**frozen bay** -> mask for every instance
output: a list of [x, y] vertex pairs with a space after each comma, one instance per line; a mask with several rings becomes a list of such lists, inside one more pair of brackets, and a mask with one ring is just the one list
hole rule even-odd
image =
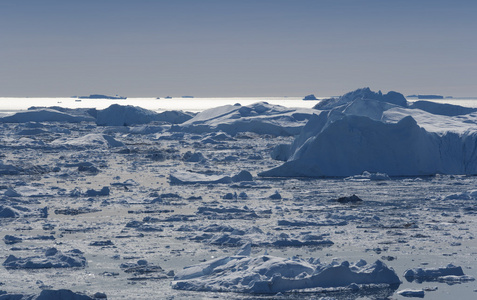
[[[147, 299], [228, 298], [295, 299], [329, 297], [348, 299], [404, 298], [396, 293], [403, 290], [425, 290], [426, 297], [437, 299], [459, 298], [470, 299], [475, 297], [475, 281], [444, 279], [408, 280], [403, 276], [408, 269], [445, 267], [450, 263], [461, 267], [466, 275], [476, 278], [476, 224], [477, 200], [475, 176], [458, 174], [405, 177], [390, 177], [367, 173], [339, 178], [272, 178], [256, 176], [283, 163], [271, 158], [270, 153], [277, 145], [292, 144], [295, 136], [241, 131], [232, 134], [213, 130], [215, 123], [209, 123], [206, 132], [171, 131], [172, 125], [165, 122], [125, 126], [97, 126], [95, 121], [78, 122], [30, 122], [2, 124], [0, 181], [2, 200], [1, 236], [3, 243], [0, 256], [5, 260], [11, 255], [24, 259], [45, 259], [54, 247], [66, 255], [77, 248], [88, 263], [83, 267], [51, 268], [3, 268], [0, 289], [10, 293], [37, 294], [44, 289], [67, 289], [92, 295], [98, 292], [104, 293], [111, 299]], [[202, 292], [173, 289], [170, 284], [183, 268], [233, 255], [247, 243], [251, 244], [251, 258], [266, 254], [277, 258], [318, 259], [323, 263], [366, 260], [369, 265], [379, 259], [394, 270], [402, 282], [397, 288], [359, 287], [325, 288], [268, 295], [254, 295], [214, 291]], [[276, 114], [276, 119], [270, 113], [265, 122], [293, 121], [297, 127], [306, 122], [306, 114], [272, 106], [253, 106], [234, 98], [230, 105], [239, 102], [250, 109], [240, 111], [248, 117], [266, 109]], [[335, 200], [355, 195], [363, 201], [347, 203]], [[299, 100], [308, 110], [317, 103], [294, 99], [293, 106]], [[92, 106], [84, 100], [77, 102], [71, 104], [102, 109], [107, 107]], [[177, 172], [182, 172], [181, 183], [170, 179]], [[157, 111], [182, 108], [144, 107]], [[253, 177], [237, 176], [241, 171], [248, 171]], [[210, 106], [190, 110], [197, 113]], [[55, 98], [56, 104], [40, 106], [61, 106]], [[224, 120], [222, 124], [238, 124]]]

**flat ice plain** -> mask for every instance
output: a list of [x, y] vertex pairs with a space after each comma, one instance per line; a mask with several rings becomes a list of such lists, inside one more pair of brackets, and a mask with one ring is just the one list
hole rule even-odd
[[331, 100], [315, 101], [272, 99], [267, 103], [245, 99], [193, 103], [199, 99], [169, 99], [167, 105], [149, 100], [97, 101], [66, 99], [51, 99], [41, 108], [26, 110], [34, 100], [23, 99], [8, 107], [2, 98], [0, 154], [0, 256], [1, 262], [0, 299], [210, 299], [404, 299], [425, 297], [431, 299], [473, 299], [477, 297], [477, 243], [475, 239], [477, 215], [476, 143], [477, 121], [476, 102], [447, 102], [466, 103], [465, 107], [434, 102], [408, 102], [399, 93], [383, 95], [364, 88]]

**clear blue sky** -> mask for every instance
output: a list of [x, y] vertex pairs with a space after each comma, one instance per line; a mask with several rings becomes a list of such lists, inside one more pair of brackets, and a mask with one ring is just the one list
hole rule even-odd
[[311, 93], [323, 96], [338, 95], [362, 87], [385, 91], [394, 90], [405, 94], [426, 93], [460, 96], [477, 96], [477, 1], [447, 0], [362, 0], [131, 0], [0, 0], [0, 96], [66, 96], [96, 93], [156, 97], [170, 95], [221, 96], [299, 96]]

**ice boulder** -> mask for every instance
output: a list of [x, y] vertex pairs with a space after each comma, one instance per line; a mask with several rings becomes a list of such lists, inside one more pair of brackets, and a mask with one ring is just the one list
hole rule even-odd
[[352, 285], [378, 284], [395, 287], [399, 285], [400, 281], [393, 269], [389, 268], [379, 260], [371, 265], [367, 265], [361, 261], [355, 265], [345, 261], [340, 264], [335, 263], [329, 264], [321, 264], [319, 260], [312, 259], [306, 260], [295, 258], [288, 259], [266, 255], [255, 257], [237, 255], [217, 259], [188, 267], [177, 273], [172, 284], [173, 289], [200, 291], [212, 291], [271, 294], [314, 288], [325, 288], [346, 287]]
[[79, 123], [85, 121], [94, 121], [94, 118], [90, 116], [82, 116], [74, 115], [52, 109], [38, 109], [36, 110], [30, 110], [26, 111], [18, 112], [10, 116], [7, 116], [0, 118], [0, 123], [15, 123], [38, 122], [58, 122]]
[[174, 124], [181, 123], [193, 117], [189, 114], [178, 111], [168, 111], [161, 113], [159, 113], [139, 107], [129, 105], [125, 106], [114, 104], [105, 109], [97, 111], [96, 124], [99, 126], [127, 126], [139, 124], [145, 124], [156, 121], [157, 122], [166, 122]]
[[227, 105], [206, 110], [198, 114], [191, 119], [177, 126], [173, 126], [172, 131], [188, 132], [195, 133], [224, 132], [230, 135], [235, 135], [241, 132], [253, 132], [259, 134], [269, 134], [277, 136], [288, 136], [298, 134], [314, 111], [313, 109], [301, 109], [287, 108], [282, 106], [269, 104], [265, 102], [259, 102], [248, 106], [234, 105]]
[[8, 256], [2, 265], [7, 269], [33, 269], [56, 268], [67, 268], [78, 267], [82, 268], [86, 266], [86, 259], [81, 251], [76, 249], [71, 250], [63, 253], [55, 248], [50, 248], [45, 251], [43, 255], [39, 256], [35, 256], [23, 258], [20, 258], [13, 255]]

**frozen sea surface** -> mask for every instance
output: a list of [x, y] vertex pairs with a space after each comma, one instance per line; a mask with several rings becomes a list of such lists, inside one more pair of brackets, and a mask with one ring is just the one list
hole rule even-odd
[[[451, 264], [461, 267], [465, 275], [477, 278], [477, 176], [439, 175], [415, 177], [388, 177], [382, 174], [364, 174], [343, 178], [275, 178], [257, 177], [258, 173], [283, 164], [269, 156], [276, 145], [293, 143], [294, 137], [241, 132], [233, 136], [225, 133], [206, 133], [170, 132], [171, 125], [162, 122], [147, 130], [139, 126], [97, 126], [92, 120], [80, 123], [50, 122], [0, 123], [0, 212], [1, 240], [0, 255], [2, 264], [12, 255], [23, 260], [44, 261], [52, 253], [76, 253], [86, 260], [85, 265], [67, 267], [15, 268], [0, 267], [0, 290], [11, 293], [38, 294], [44, 289], [67, 289], [92, 295], [100, 291], [112, 299], [318, 299], [325, 297], [340, 299], [405, 299], [402, 290], [418, 296], [423, 291], [428, 299], [472, 299], [476, 297], [476, 281], [455, 278], [405, 279], [404, 274], [411, 269], [437, 270]], [[285, 259], [294, 257], [301, 260], [318, 259], [324, 264], [381, 260], [395, 271], [402, 283], [397, 287], [345, 287], [341, 289], [316, 289], [283, 292], [272, 295], [254, 295], [239, 293], [186, 291], [170, 287], [175, 275], [187, 267], [233, 255], [247, 243], [251, 244], [251, 257], [269, 256]], [[184, 178], [222, 178], [236, 175], [241, 171], [249, 171], [253, 179], [221, 182], [202, 180], [198, 183], [178, 184], [169, 176], [180, 172]], [[353, 195], [362, 200], [348, 203], [337, 199]], [[103, 138], [106, 142], [98, 143], [91, 135]]]

